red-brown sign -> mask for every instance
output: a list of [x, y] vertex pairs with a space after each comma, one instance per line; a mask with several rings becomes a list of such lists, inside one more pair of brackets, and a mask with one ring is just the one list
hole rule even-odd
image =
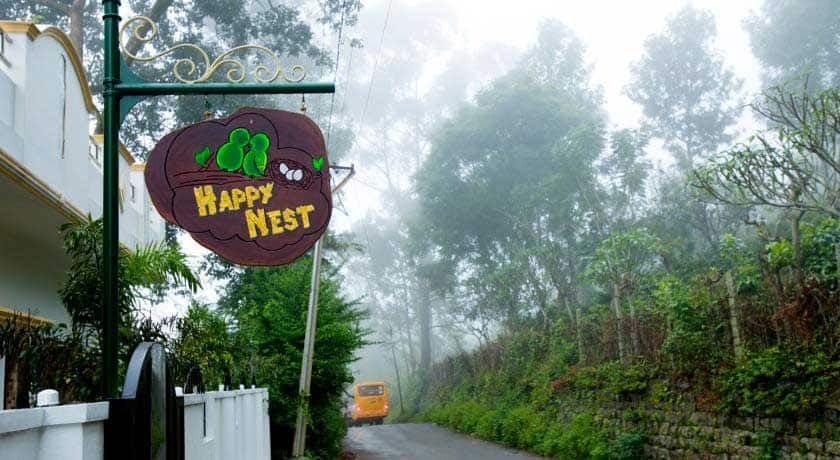
[[331, 214], [332, 207], [328, 160], [323, 136], [316, 124], [304, 115], [279, 110], [244, 108], [226, 118], [205, 121], [169, 133], [151, 151], [145, 173], [145, 180], [154, 205], [166, 220], [187, 230], [196, 241], [232, 262], [245, 265], [281, 265], [291, 262], [306, 252], [326, 230]]

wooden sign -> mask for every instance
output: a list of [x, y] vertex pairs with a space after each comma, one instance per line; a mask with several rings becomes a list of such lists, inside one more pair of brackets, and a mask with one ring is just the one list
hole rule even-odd
[[243, 107], [230, 117], [201, 122], [169, 133], [155, 147], [148, 158], [145, 180], [154, 205], [164, 218], [188, 231], [196, 241], [233, 263], [248, 265], [280, 265], [290, 263], [303, 254], [318, 240], [327, 228], [332, 208], [329, 167], [324, 138], [318, 126], [305, 115], [285, 111]]

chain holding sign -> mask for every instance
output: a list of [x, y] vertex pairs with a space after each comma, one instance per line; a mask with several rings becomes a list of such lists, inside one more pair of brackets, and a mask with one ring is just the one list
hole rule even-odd
[[273, 266], [290, 263], [311, 248], [328, 227], [332, 208], [329, 167], [324, 138], [318, 126], [306, 116], [286, 111], [256, 108], [242, 108], [228, 118], [208, 120], [174, 131], [163, 138], [150, 153], [145, 174], [146, 183], [154, 205], [166, 220], [188, 231], [196, 241], [234, 264]]

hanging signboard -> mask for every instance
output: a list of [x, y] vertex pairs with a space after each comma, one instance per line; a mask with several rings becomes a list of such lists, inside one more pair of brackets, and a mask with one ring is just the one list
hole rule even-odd
[[145, 173], [146, 184], [155, 207], [166, 220], [188, 231], [196, 241], [235, 264], [272, 266], [290, 263], [303, 254], [319, 239], [326, 229], [331, 215], [332, 205], [328, 160], [323, 135], [315, 123], [304, 115], [280, 110], [243, 108], [229, 117], [205, 121], [168, 133], [150, 153]]

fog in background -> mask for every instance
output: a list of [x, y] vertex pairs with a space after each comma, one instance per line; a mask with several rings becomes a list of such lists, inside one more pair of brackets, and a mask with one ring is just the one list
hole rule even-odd
[[[360, 49], [343, 48], [337, 80], [340, 119], [356, 132], [356, 143], [340, 163], [356, 165], [358, 174], [346, 187], [339, 202], [343, 211], [335, 214], [331, 227], [339, 231], [352, 231], [356, 240], [386, 260], [396, 255], [383, 240], [374, 237], [400, 226], [400, 220], [411, 218], [411, 177], [428, 151], [429, 137], [441, 120], [452, 114], [492, 80], [508, 72], [520, 71], [518, 60], [537, 39], [540, 23], [557, 19], [567, 26], [584, 42], [593, 82], [603, 91], [604, 105], [611, 129], [639, 128], [641, 111], [623, 92], [630, 79], [630, 64], [641, 56], [644, 39], [663, 29], [667, 18], [688, 4], [714, 12], [718, 28], [717, 47], [729, 68], [745, 80], [742, 92], [747, 97], [760, 91], [760, 71], [742, 23], [762, 3], [758, 1], [683, 1], [665, 0], [644, 2], [487, 2], [481, 1], [435, 2], [377, 1], [366, 4], [357, 27], [351, 33], [365, 45]], [[345, 265], [349, 295], [362, 299], [374, 316], [371, 324], [376, 330], [371, 338], [384, 343], [365, 347], [354, 371], [359, 380], [385, 378], [393, 382], [394, 370], [389, 343], [399, 340], [381, 329], [385, 324], [377, 320], [389, 309], [400, 309], [370, 285], [370, 277], [376, 277], [378, 260], [362, 257]], [[441, 336], [432, 353], [435, 358], [463, 347], [474, 347], [477, 341], [459, 330], [447, 330], [447, 324], [433, 324], [433, 331]], [[646, 151], [655, 166], [666, 168], [673, 162], [655, 140]], [[755, 124], [746, 112], [739, 123], [744, 129]], [[404, 319], [404, 326], [416, 325], [416, 317]], [[405, 352], [396, 357], [401, 366], [406, 365]], [[462, 339], [453, 342], [452, 333]]]
[[[412, 269], [404, 264], [402, 245], [407, 244], [407, 222], [415, 218], [416, 206], [412, 179], [427, 155], [434, 131], [493, 80], [508, 73], [524, 72], [522, 57], [536, 45], [541, 25], [554, 21], [564, 24], [583, 44], [594, 91], [600, 93], [608, 131], [641, 127], [641, 108], [626, 95], [632, 63], [640, 58], [646, 38], [662, 31], [668, 18], [688, 5], [713, 12], [718, 32], [714, 45], [727, 67], [744, 81], [739, 91], [741, 100], [750, 101], [761, 89], [761, 69], [751, 50], [745, 20], [761, 6], [761, 1], [647, 1], [640, 5], [632, 2], [572, 2], [398, 1], [378, 0], [365, 3], [356, 26], [344, 29], [340, 49], [336, 32], [323, 29], [316, 39], [323, 47], [337, 51], [338, 64], [332, 75], [324, 75], [324, 80], [336, 79], [336, 95], [311, 95], [306, 98], [308, 114], [322, 126], [335, 164], [355, 165], [357, 173], [336, 200], [331, 229], [348, 235], [364, 249], [342, 262], [347, 297], [358, 299], [370, 313], [371, 344], [363, 349], [353, 371], [357, 380], [384, 379], [394, 383], [394, 356], [404, 377], [417, 367], [420, 357], [416, 297], [404, 289], [415, 289]], [[449, 301], [431, 296], [424, 300], [432, 306], [431, 360], [476, 346], [479, 342], [464, 319], [446, 314]], [[674, 160], [665, 151], [660, 139], [652, 138], [644, 153], [658, 172], [673, 167]], [[213, 304], [223, 286], [205, 275], [203, 290], [196, 295], [197, 300]], [[197, 266], [208, 252], [183, 233], [178, 239]], [[164, 317], [184, 310], [185, 302], [167, 302], [155, 309], [154, 316]], [[742, 137], [756, 124], [748, 111], [742, 113], [734, 131]]]

